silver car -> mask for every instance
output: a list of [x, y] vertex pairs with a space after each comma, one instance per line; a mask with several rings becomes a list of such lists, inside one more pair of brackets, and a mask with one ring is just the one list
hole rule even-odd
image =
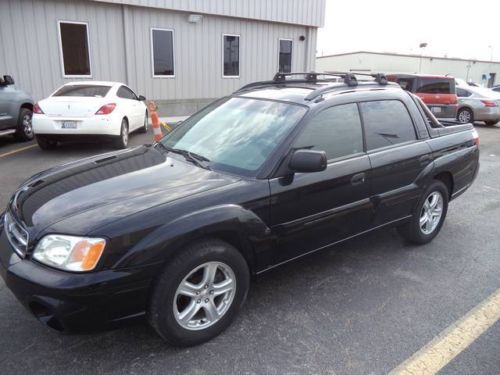
[[500, 121], [500, 94], [488, 89], [480, 87], [465, 86], [457, 86], [456, 90], [459, 106], [457, 113], [457, 120], [461, 123], [471, 123], [475, 121], [483, 121], [488, 125], [494, 125]]

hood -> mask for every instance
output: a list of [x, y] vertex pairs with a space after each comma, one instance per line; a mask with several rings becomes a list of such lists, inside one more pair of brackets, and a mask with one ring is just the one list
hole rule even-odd
[[31, 231], [39, 232], [48, 227], [71, 217], [91, 210], [96, 213], [93, 220], [79, 223], [77, 228], [68, 228], [67, 233], [85, 234], [91, 229], [122, 218], [128, 215], [159, 205], [236, 182], [235, 178], [200, 168], [190, 163], [175, 157], [171, 157], [163, 151], [150, 146], [141, 146], [136, 148], [101, 155], [57, 167], [38, 174], [27, 180], [13, 196], [10, 206], [13, 213], [27, 225]]

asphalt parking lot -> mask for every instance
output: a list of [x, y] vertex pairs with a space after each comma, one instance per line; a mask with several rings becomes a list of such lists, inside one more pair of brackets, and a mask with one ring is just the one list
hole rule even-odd
[[[254, 282], [246, 305], [234, 324], [222, 335], [204, 345], [187, 349], [178, 349], [167, 346], [144, 322], [117, 330], [77, 336], [62, 335], [43, 326], [24, 309], [0, 280], [0, 374], [80, 374], [84, 373], [117, 374], [129, 373], [196, 374], [385, 374], [410, 357], [445, 329], [500, 288], [500, 243], [498, 225], [500, 221], [500, 126], [490, 127], [477, 125], [481, 141], [481, 170], [473, 186], [450, 206], [447, 219], [439, 236], [430, 244], [418, 247], [404, 243], [394, 230], [384, 230], [355, 239], [333, 248], [289, 264], [264, 275]], [[4, 208], [13, 191], [28, 176], [57, 164], [111, 150], [107, 145], [65, 145], [51, 152], [42, 151], [33, 143], [14, 143], [9, 138], [0, 139], [0, 206]], [[500, 321], [494, 325], [441, 370], [441, 374], [500, 374]], [[131, 146], [151, 141], [152, 134], [131, 136]]]

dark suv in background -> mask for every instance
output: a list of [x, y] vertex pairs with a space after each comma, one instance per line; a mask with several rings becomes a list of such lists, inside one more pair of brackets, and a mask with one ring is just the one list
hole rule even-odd
[[387, 75], [387, 80], [399, 83], [402, 88], [419, 96], [437, 118], [450, 121], [455, 121], [457, 116], [458, 102], [455, 87], [455, 81], [454, 77], [418, 74], [401, 74], [391, 74]]
[[34, 136], [32, 128], [32, 120], [33, 100], [27, 93], [15, 87], [13, 78], [7, 74], [0, 78], [0, 136], [13, 134], [17, 140], [24, 141], [32, 140]]

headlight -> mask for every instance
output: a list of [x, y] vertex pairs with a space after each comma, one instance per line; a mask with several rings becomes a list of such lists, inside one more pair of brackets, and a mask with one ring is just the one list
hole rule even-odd
[[47, 235], [36, 246], [33, 256], [36, 260], [44, 264], [64, 270], [68, 271], [81, 272], [89, 271], [95, 268], [102, 254], [106, 244], [105, 239], [99, 238], [95, 238], [79, 237], [63, 235]]

